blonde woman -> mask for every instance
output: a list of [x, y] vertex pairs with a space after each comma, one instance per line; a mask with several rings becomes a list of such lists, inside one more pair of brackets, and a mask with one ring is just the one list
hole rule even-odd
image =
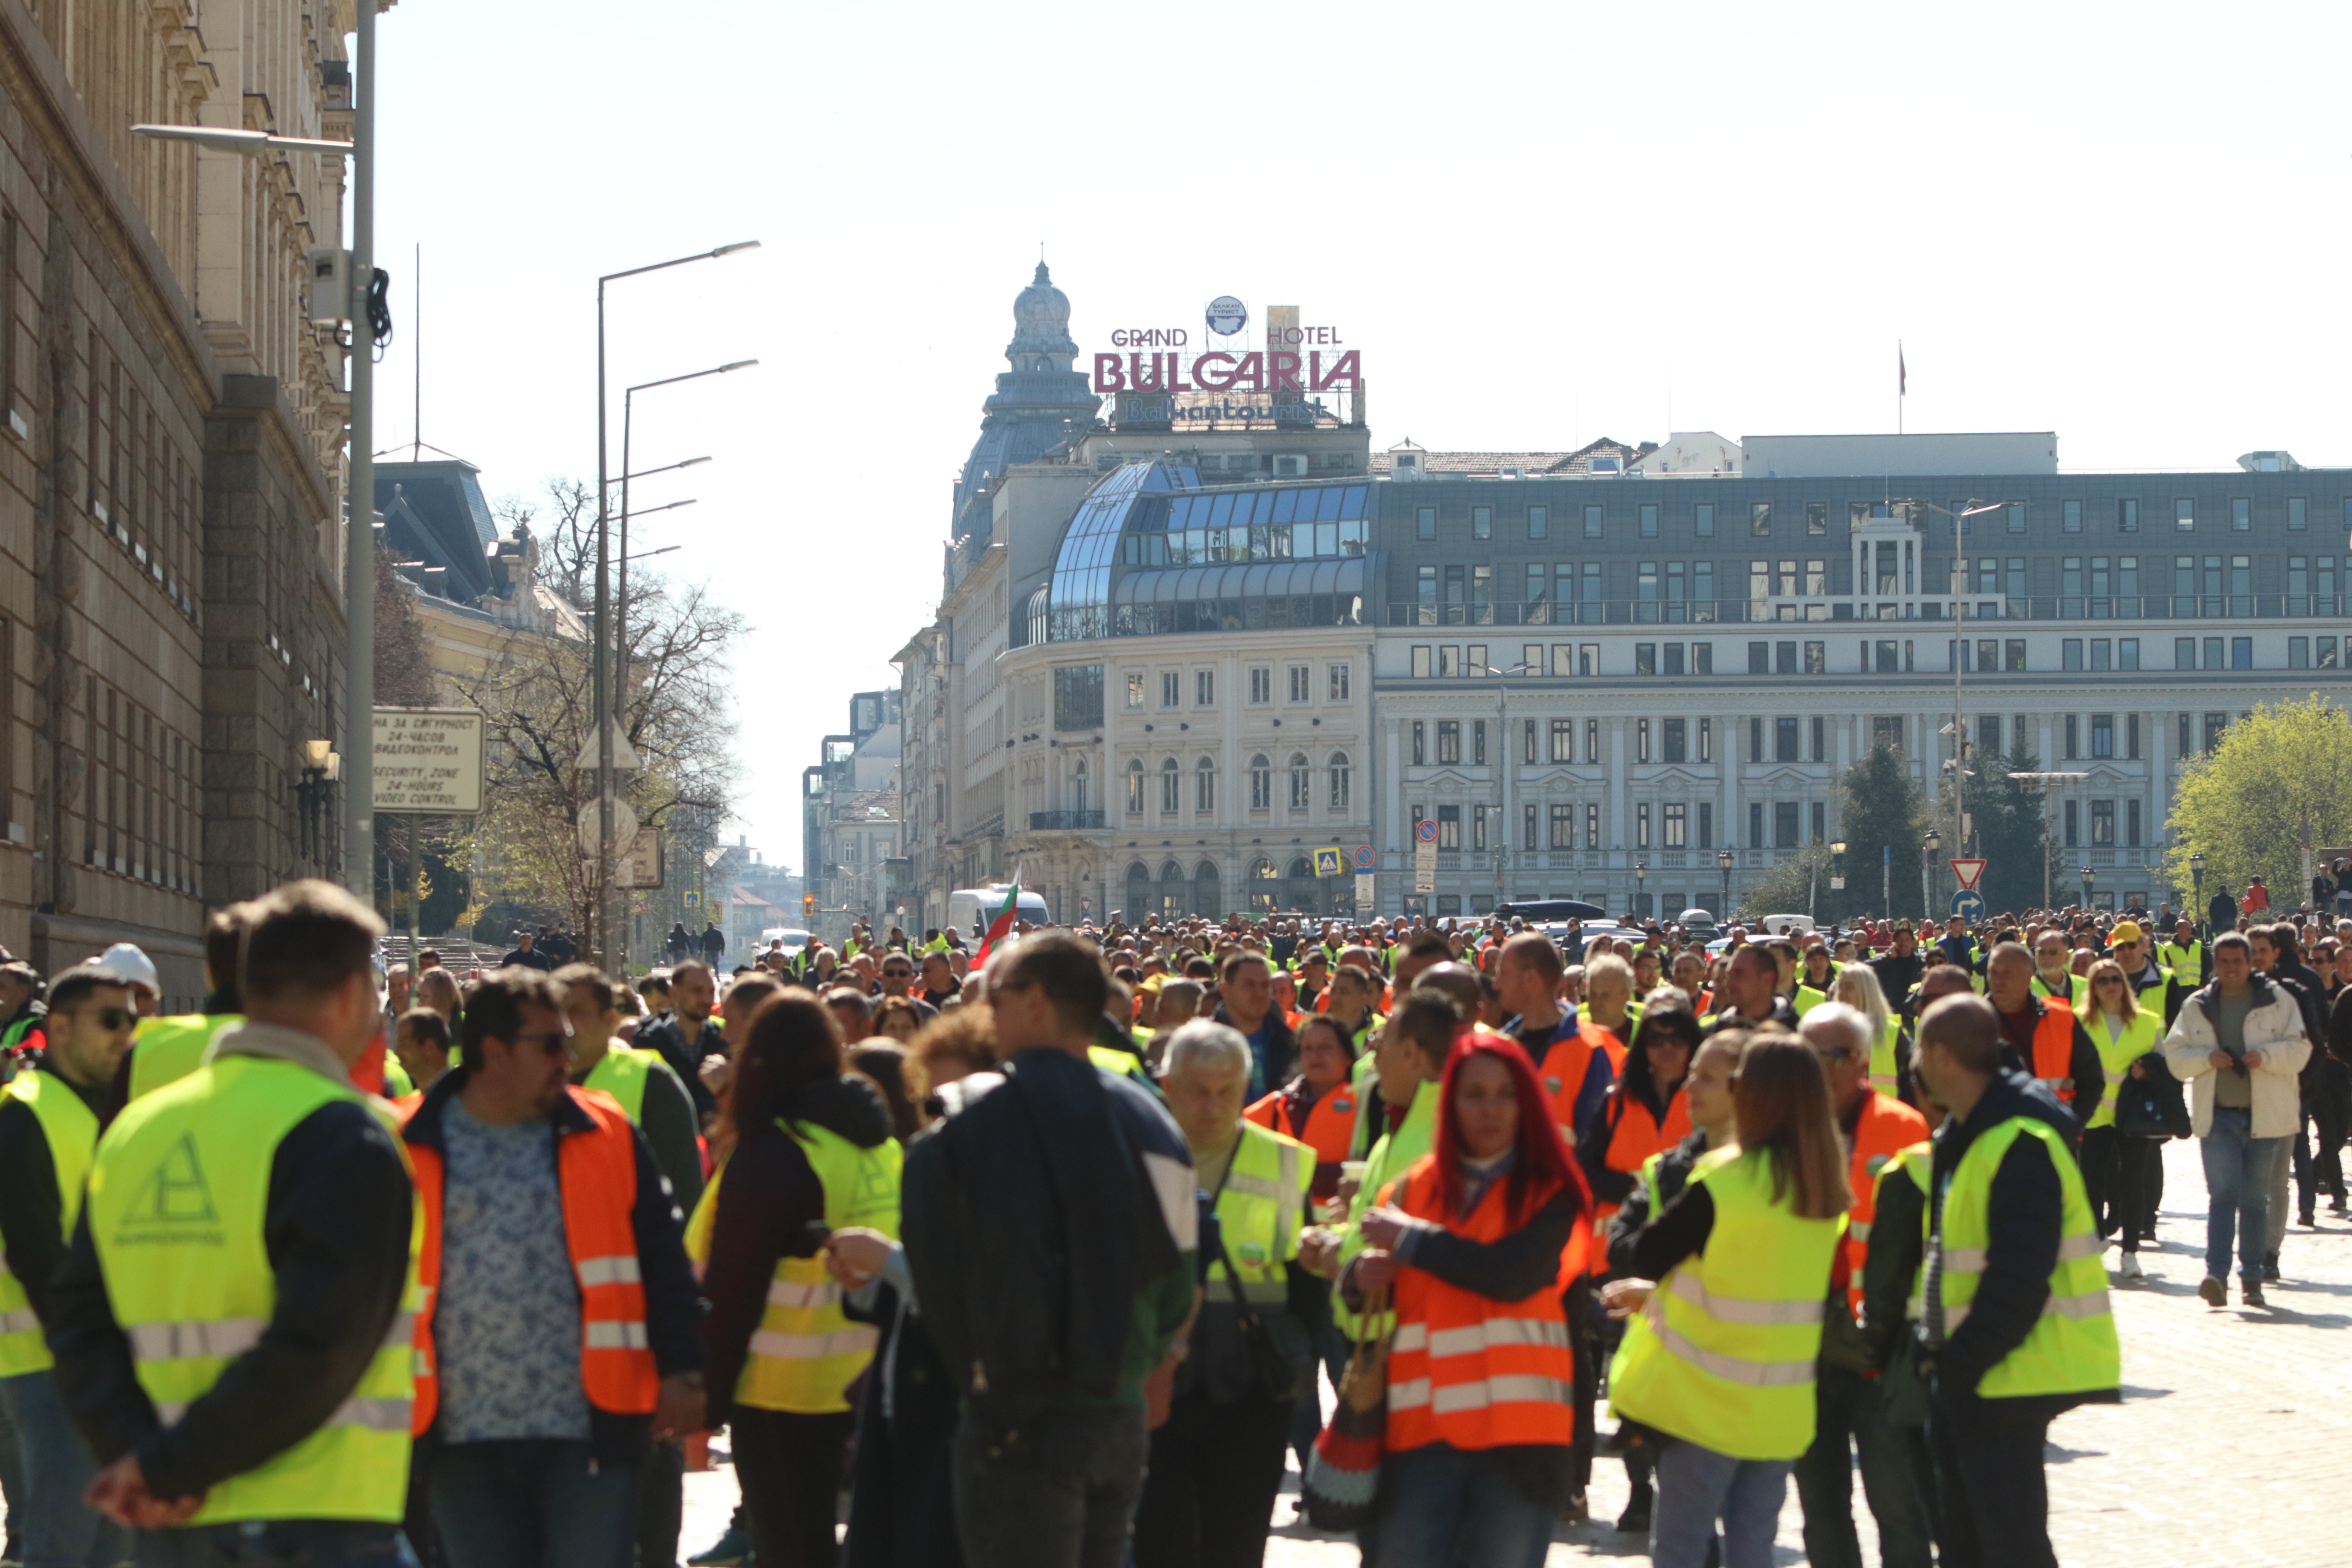
[[1871, 1048], [1869, 1080], [1874, 1090], [1894, 1097], [1898, 1089], [1897, 1060], [1900, 1020], [1893, 1015], [1874, 972], [1857, 963], [1838, 970], [1831, 999], [1853, 1006], [1869, 1020]]
[[2161, 1014], [2138, 1007], [2133, 989], [2119, 963], [2102, 958], [2091, 966], [2077, 1016], [2102, 1059], [2106, 1089], [2084, 1131], [2080, 1159], [2086, 1195], [2103, 1237], [2120, 1228], [2123, 1247], [2117, 1273], [2126, 1280], [2145, 1277], [2137, 1256], [2139, 1241], [2153, 1235], [2148, 1163], [2157, 1158], [2163, 1139], [2125, 1134], [2116, 1125], [2116, 1103], [2120, 1088], [2129, 1079], [2167, 1072], [2160, 1052], [2163, 1033]]

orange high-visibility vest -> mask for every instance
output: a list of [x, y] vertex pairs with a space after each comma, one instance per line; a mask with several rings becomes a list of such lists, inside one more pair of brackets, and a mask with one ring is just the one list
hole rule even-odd
[[[1608, 1169], [1630, 1174], [1637, 1173], [1649, 1156], [1664, 1152], [1688, 1137], [1693, 1131], [1685, 1096], [1679, 1085], [1670, 1100], [1663, 1125], [1643, 1102], [1622, 1092], [1622, 1084], [1614, 1098], [1621, 1102], [1620, 1112], [1603, 1159]], [[1612, 1204], [1596, 1203], [1595, 1233], [1602, 1232], [1619, 1205]]]
[[[1396, 1323], [1388, 1366], [1387, 1448], [1395, 1453], [1441, 1441], [1464, 1451], [1528, 1444], [1570, 1444], [1574, 1436], [1574, 1363], [1562, 1302], [1562, 1289], [1588, 1265], [1587, 1232], [1575, 1226], [1557, 1276], [1518, 1302], [1502, 1302], [1452, 1285], [1408, 1264], [1399, 1267], [1394, 1288]], [[1426, 1155], [1381, 1194], [1406, 1213], [1477, 1242], [1493, 1243], [1507, 1235], [1507, 1178], [1492, 1183], [1466, 1221], [1445, 1211], [1433, 1155]], [[1529, 1214], [1553, 1194], [1549, 1190], [1533, 1195]]]
[[[595, 1124], [593, 1131], [567, 1132], [558, 1138], [558, 1171], [568, 1246], [582, 1295], [582, 1378], [591, 1405], [614, 1414], [647, 1415], [656, 1408], [659, 1378], [646, 1336], [646, 1305], [632, 1217], [637, 1187], [633, 1126], [616, 1100], [601, 1091], [568, 1087], [566, 1091]], [[437, 1364], [432, 1331], [441, 1264], [446, 1166], [440, 1150], [415, 1143], [407, 1144], [424, 1208], [425, 1235], [417, 1268], [423, 1303], [415, 1319], [415, 1357], [411, 1432], [420, 1436], [429, 1430], [437, 1410]]]
[[1589, 1069], [1591, 1055], [1597, 1049], [1609, 1057], [1613, 1073], [1622, 1069], [1622, 1048], [1610, 1031], [1580, 1018], [1575, 1035], [1554, 1041], [1538, 1068], [1538, 1077], [1549, 1096], [1552, 1117], [1571, 1150], [1575, 1147], [1573, 1115], [1576, 1100]]
[[2033, 1076], [2055, 1093], [2062, 1101], [2070, 1105], [2074, 1098], [2072, 1060], [2074, 1034], [2077, 1020], [2073, 1011], [2043, 1003], [2043, 1012], [2033, 1035], [2031, 1068]]
[[1877, 1182], [1880, 1172], [1896, 1160], [1902, 1151], [1926, 1140], [1929, 1132], [1922, 1114], [1891, 1096], [1873, 1089], [1864, 1090], [1866, 1098], [1853, 1136], [1849, 1177], [1853, 1194], [1845, 1247], [1851, 1274], [1848, 1290], [1850, 1307], [1858, 1317], [1862, 1309], [1864, 1271], [1874, 1215]]
[[1318, 1164], [1344, 1162], [1349, 1158], [1357, 1123], [1360, 1104], [1353, 1086], [1345, 1079], [1321, 1094], [1312, 1104], [1303, 1127], [1293, 1129], [1284, 1112], [1285, 1090], [1277, 1090], [1251, 1104], [1244, 1113], [1247, 1121], [1305, 1143], [1314, 1151]]

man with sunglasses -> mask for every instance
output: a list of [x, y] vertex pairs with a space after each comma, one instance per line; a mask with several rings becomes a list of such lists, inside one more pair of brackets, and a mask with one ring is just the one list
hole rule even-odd
[[893, 996], [907, 997], [912, 1002], [921, 1021], [927, 1023], [938, 1016], [938, 1008], [930, 1003], [911, 994], [916, 974], [914, 961], [902, 950], [886, 950], [879, 969], [879, 989], [877, 999]]
[[27, 1561], [41, 1563], [112, 1563], [125, 1545], [120, 1529], [81, 1500], [96, 1471], [58, 1394], [43, 1328], [56, 1313], [50, 1288], [62, 1260], [99, 1133], [110, 1083], [131, 1040], [135, 1016], [130, 989], [107, 971], [87, 963], [63, 971], [50, 981], [46, 1050], [0, 1093], [0, 1242], [4, 1242], [8, 1273], [0, 1279], [0, 1408], [16, 1435], [22, 1477], [10, 1476], [13, 1522], [22, 1538]]
[[426, 1302], [416, 1317], [414, 1434], [431, 1442], [430, 1508], [453, 1568], [540, 1561], [625, 1568], [635, 1557], [640, 1472], [654, 1440], [675, 1440], [701, 1425], [700, 1310], [676, 1204], [647, 1142], [610, 1097], [572, 1088], [564, 986], [539, 972], [511, 967], [487, 977], [469, 1001], [461, 1030], [462, 1064], [436, 1084], [403, 1126], [425, 1213], [425, 1246], [416, 1271]]

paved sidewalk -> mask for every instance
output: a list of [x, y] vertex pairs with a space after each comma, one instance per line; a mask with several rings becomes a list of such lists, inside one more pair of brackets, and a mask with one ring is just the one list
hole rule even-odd
[[[2352, 1323], [2352, 1224], [2323, 1215], [2316, 1232], [2290, 1226], [2282, 1259], [2284, 1280], [2268, 1289], [2269, 1310], [2228, 1309], [2210, 1310], [2195, 1295], [2202, 1272], [2204, 1184], [2194, 1142], [2169, 1142], [2159, 1251], [2141, 1255], [2148, 1279], [2112, 1292], [2123, 1340], [2125, 1404], [2075, 1410], [2054, 1425], [2049, 1454], [2053, 1536], [2062, 1563], [2081, 1568], [2128, 1563], [2137, 1568], [2333, 1566], [2352, 1560], [2352, 1496], [2345, 1456], [2352, 1445], [2352, 1338], [2336, 1337]], [[1548, 1564], [1644, 1558], [1644, 1542], [1610, 1528], [1626, 1496], [1622, 1466], [1605, 1458], [1596, 1466], [1591, 1524], [1559, 1528]], [[1273, 1568], [1357, 1568], [1353, 1542], [1290, 1525], [1295, 1473], [1279, 1501], [1265, 1562]], [[735, 1497], [732, 1469], [689, 1477], [682, 1557], [702, 1549], [722, 1531]], [[1792, 1491], [1781, 1513], [1780, 1562], [1802, 1563], [1800, 1511]], [[1855, 1496], [1867, 1561], [1876, 1563], [1874, 1535], [1856, 1483]]]

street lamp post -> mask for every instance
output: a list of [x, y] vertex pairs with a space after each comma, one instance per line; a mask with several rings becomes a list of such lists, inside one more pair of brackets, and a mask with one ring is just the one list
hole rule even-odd
[[[1809, 879], [1808, 919], [1817, 919], [1817, 900], [1819, 879], [1819, 864], [1817, 858], [1813, 863]], [[1848, 845], [1843, 839], [1831, 842], [1828, 847], [1833, 858], [1833, 881], [1836, 876], [1834, 861], [1845, 853]]]
[[1931, 826], [1923, 837], [1923, 920], [1932, 924], [1934, 920], [1932, 887], [1934, 864], [1940, 846], [1940, 832]]
[[1731, 877], [1736, 857], [1730, 848], [1727, 847], [1718, 852], [1717, 859], [1722, 879], [1722, 917], [1727, 923], [1731, 917]]
[[[600, 965], [609, 973], [619, 973], [614, 948], [614, 727], [609, 650], [617, 640], [613, 625], [610, 579], [607, 355], [604, 300], [608, 283], [757, 247], [759, 240], [729, 244], [712, 249], [598, 277], [596, 294], [597, 340], [597, 504], [596, 560], [593, 576], [593, 719], [596, 733], [598, 825], [595, 879], [596, 937]], [[372, 6], [362, 4], [362, 17]]]
[[1637, 881], [1636, 910], [1637, 917], [1647, 918], [1649, 913], [1646, 908], [1646, 893], [1645, 889], [1647, 868], [1645, 860], [1637, 860], [1634, 869]]
[[2205, 926], [2205, 908], [2201, 891], [2202, 878], [2204, 870], [2205, 857], [2202, 851], [2195, 851], [2189, 858], [2192, 873], [2193, 896], [2195, 907], [2191, 912], [2191, 921], [2200, 930]]
[[2091, 867], [2086, 865], [2079, 868], [2083, 892], [2083, 907], [2086, 912], [2091, 908], [2092, 889], [2095, 876], [2095, 870]]
[[[751, 359], [636, 384], [625, 389], [625, 408], [618, 563], [619, 568], [615, 635], [614, 638], [614, 700], [616, 711], [625, 713], [627, 700], [629, 584], [629, 532], [632, 515], [629, 487], [632, 480], [659, 473], [699, 466], [711, 460], [705, 455], [635, 473], [629, 468], [633, 426], [633, 401], [635, 393], [751, 367], [760, 362]], [[666, 508], [652, 508], [646, 514]]]

